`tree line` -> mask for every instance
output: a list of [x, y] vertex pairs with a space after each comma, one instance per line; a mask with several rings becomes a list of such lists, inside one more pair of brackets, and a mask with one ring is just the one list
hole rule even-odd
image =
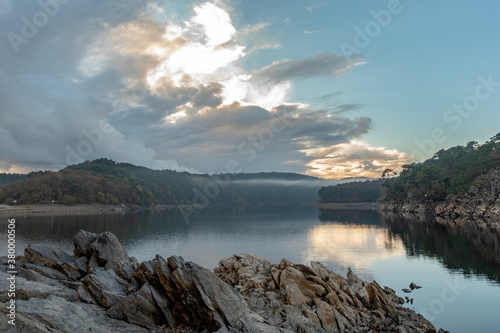
[[[472, 140], [464, 146], [457, 146], [446, 149], [442, 149], [435, 153], [433, 157], [421, 163], [415, 163], [404, 165], [402, 170], [398, 177], [388, 178], [384, 185], [387, 189], [385, 200], [432, 200], [441, 201], [465, 195], [470, 186], [486, 181], [486, 173], [493, 168], [500, 167], [500, 132], [482, 144]], [[385, 175], [390, 174], [392, 170], [386, 170]]]
[[[49, 171], [32, 172], [22, 179], [0, 186], [0, 202], [12, 204], [15, 200], [19, 204], [42, 203], [87, 204], [91, 203], [114, 204], [137, 204], [141, 205], [164, 204], [191, 204], [206, 200], [217, 203], [312, 203], [317, 201], [317, 189], [321, 186], [320, 179], [293, 173], [276, 173], [202, 175], [168, 170], [154, 170], [126, 163], [118, 163], [106, 158], [70, 166], [57, 172]], [[301, 184], [303, 182], [318, 181], [317, 187]]]

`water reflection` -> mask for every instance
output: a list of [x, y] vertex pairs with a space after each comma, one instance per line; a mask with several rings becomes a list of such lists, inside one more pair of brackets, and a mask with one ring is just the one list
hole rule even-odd
[[476, 275], [483, 275], [496, 282], [500, 282], [500, 230], [480, 220], [452, 219], [421, 217], [410, 215], [403, 215], [391, 213], [383, 213], [383, 217], [391, 233], [402, 239], [408, 257], [426, 257], [437, 258], [448, 270], [461, 272], [467, 276]]
[[319, 219], [322, 223], [312, 228], [307, 235], [310, 246], [306, 254], [306, 261], [314, 260], [322, 262], [339, 273], [344, 273], [350, 267], [363, 277], [369, 279], [374, 278], [370, 272], [370, 267], [377, 262], [386, 260], [390, 258], [404, 258], [406, 253], [403, 243], [399, 237], [390, 233], [384, 221], [376, 211], [370, 210], [327, 210], [320, 210]]
[[[323, 210], [302, 206], [210, 206], [186, 224], [179, 210], [110, 215], [17, 217], [17, 247], [19, 255], [30, 242], [50, 242], [70, 252], [73, 248], [72, 241], [74, 235], [81, 229], [97, 232], [112, 231], [124, 245], [129, 254], [141, 261], [152, 259], [157, 253], [163, 256], [180, 255], [207, 268], [215, 267], [220, 259], [231, 256], [235, 253], [252, 253], [276, 263], [285, 258], [297, 263], [308, 264], [311, 260], [320, 261], [336, 272], [345, 275], [348, 266], [366, 280], [374, 279], [399, 291], [413, 281], [425, 288], [411, 294], [415, 301], [413, 306], [427, 308], [440, 295], [447, 282], [455, 281], [468, 287], [453, 304], [446, 304], [446, 311], [436, 316], [435, 325], [457, 333], [477, 331], [479, 321], [481, 332], [496, 332], [500, 324], [496, 306], [500, 295], [500, 231], [480, 221], [439, 220], [389, 214], [382, 216], [372, 210]], [[0, 248], [6, 249], [6, 218], [0, 220]]]

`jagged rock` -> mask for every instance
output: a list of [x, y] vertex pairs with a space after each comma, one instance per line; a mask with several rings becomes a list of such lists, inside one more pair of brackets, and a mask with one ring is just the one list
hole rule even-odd
[[[252, 309], [262, 315], [268, 324], [272, 322], [274, 326], [281, 326], [293, 332], [351, 332], [360, 332], [364, 326], [367, 333], [370, 327], [374, 327], [379, 331], [388, 331], [395, 329], [401, 321], [414, 332], [424, 332], [433, 325], [423, 319], [401, 320], [399, 314], [400, 308], [396, 308], [391, 299], [404, 303], [404, 299], [398, 297], [392, 289], [388, 288], [384, 291], [376, 282], [368, 283], [360, 279], [349, 268], [346, 280], [341, 276], [330, 271], [323, 265], [313, 261], [310, 267], [303, 265], [296, 265], [283, 259], [278, 265], [271, 265], [270, 270], [267, 263], [262, 263], [266, 270], [256, 270], [258, 259], [248, 260], [247, 255], [241, 255], [223, 260], [215, 271], [220, 278], [235, 286], [242, 284], [247, 277], [238, 271], [260, 271], [259, 281], [267, 281], [267, 287], [272, 283], [276, 285], [276, 291], [264, 293], [258, 288], [254, 290], [246, 290], [242, 295]], [[305, 295], [298, 285], [307, 286], [308, 296]], [[276, 310], [280, 311], [280, 317], [276, 316]]]
[[410, 289], [412, 290], [416, 289], [417, 286], [416, 285], [414, 282], [411, 282], [409, 286]]
[[[104, 311], [97, 306], [93, 305], [76, 302], [69, 302], [63, 298], [52, 295], [45, 299], [35, 298], [25, 301], [17, 301], [16, 326], [16, 332], [44, 333], [61, 332], [88, 332], [111, 333], [125, 332], [129, 333], [148, 333], [147, 329], [115, 319], [107, 318]], [[5, 313], [5, 309], [2, 305], [0, 311]], [[3, 313], [0, 317], [6, 317]]]
[[91, 233], [83, 230], [81, 230], [75, 235], [73, 243], [74, 244], [74, 248], [73, 252], [76, 257], [80, 257], [84, 256], [85, 257], [90, 258], [90, 244], [96, 240], [97, 236], [95, 233]]
[[64, 274], [69, 278], [73, 280], [76, 280], [82, 277], [82, 272], [74, 262], [74, 258], [64, 251], [52, 245], [46, 244], [37, 244], [33, 245], [29, 245], [25, 250], [25, 258], [30, 262], [40, 264], [58, 271]]
[[294, 306], [286, 305], [284, 307], [286, 315], [286, 319], [283, 326], [293, 332], [311, 332], [326, 333], [325, 329], [322, 328], [321, 324], [314, 321], [309, 318], [298, 308]]
[[117, 269], [117, 264], [123, 261], [128, 261], [129, 257], [126, 251], [118, 240], [116, 236], [109, 232], [103, 232], [105, 233], [98, 234], [93, 242], [89, 246], [88, 252], [89, 257], [94, 258], [99, 266], [108, 269]]
[[[81, 230], [75, 238], [75, 257], [50, 246], [30, 246], [23, 257], [19, 257], [19, 274], [16, 281], [18, 306], [17, 320], [22, 332], [160, 332], [166, 325], [173, 329], [182, 326], [181, 332], [240, 332], [288, 333], [299, 332], [341, 332], [396, 331], [404, 329], [410, 332], [435, 332], [433, 325], [413, 311], [396, 305], [400, 299], [391, 288], [382, 289], [376, 282], [368, 283], [358, 278], [350, 268], [346, 278], [332, 272], [319, 262], [312, 262], [311, 267], [283, 260], [276, 266], [257, 256], [244, 254], [221, 260], [215, 273], [177, 256], [164, 259], [160, 256], [139, 265], [135, 259], [129, 257], [114, 235], [107, 233], [95, 235]], [[2, 315], [0, 329], [10, 329]], [[0, 301], [7, 301], [6, 292], [0, 290]], [[0, 279], [5, 280], [7, 276], [0, 271]], [[0, 310], [5, 313], [7, 307], [3, 306]]]
[[296, 283], [290, 283], [285, 286], [285, 288], [288, 304], [298, 306], [306, 305], [306, 304], [311, 302], [311, 299], [303, 295], [298, 286]]
[[111, 271], [105, 269], [100, 267], [93, 267], [82, 281], [85, 286], [100, 306], [101, 305], [107, 309], [126, 297], [128, 287], [127, 283]]
[[174, 257], [167, 258], [167, 269], [156, 271], [158, 278], [169, 301], [169, 306], [178, 323], [191, 326], [196, 329], [207, 329], [213, 331], [228, 326], [239, 329], [255, 329], [248, 306], [235, 290], [221, 280], [212, 272], [193, 263], [184, 261], [182, 257]]
[[152, 294], [150, 285], [146, 282], [139, 291], [133, 293], [122, 299], [107, 310], [107, 314], [111, 317], [127, 321], [127, 322], [137, 324], [151, 329], [166, 322], [166, 320], [161, 310], [158, 306]]
[[312, 299], [318, 295], [319, 296], [326, 295], [326, 291], [324, 287], [316, 284], [306, 279], [303, 273], [297, 269], [291, 266], [288, 266], [281, 272], [280, 277], [280, 281], [279, 288], [285, 289], [288, 284], [295, 283], [300, 291], [308, 300], [308, 304], [311, 305], [312, 303]]
[[[53, 280], [51, 284], [34, 281], [30, 281], [22, 277], [18, 276], [16, 278], [16, 300], [25, 300], [33, 298], [46, 298], [53, 294], [66, 299], [69, 301], [77, 301], [77, 292]], [[7, 302], [12, 297], [8, 297], [8, 292], [7, 288], [0, 288], [0, 302]], [[0, 281], [5, 281], [10, 275], [0, 270]]]

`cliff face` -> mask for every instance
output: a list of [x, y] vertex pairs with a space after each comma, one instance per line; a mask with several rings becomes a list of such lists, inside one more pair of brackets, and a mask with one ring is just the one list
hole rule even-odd
[[469, 188], [468, 192], [464, 198], [452, 200], [437, 205], [435, 209], [436, 215], [446, 217], [462, 217], [476, 219], [482, 219], [493, 222], [500, 222], [500, 168], [492, 170], [479, 181], [477, 185], [474, 185]]
[[427, 215], [434, 216], [436, 207], [438, 203], [431, 201], [424, 201], [408, 200], [403, 201], [387, 201], [383, 202], [378, 211], [387, 212], [391, 212], [404, 214], [408, 214]]
[[457, 218], [480, 219], [490, 223], [500, 223], [500, 168], [492, 170], [484, 176], [474, 185], [469, 188], [467, 194], [462, 198], [449, 200], [444, 202], [422, 201], [414, 201], [410, 200], [404, 201], [388, 201], [383, 203], [379, 210], [383, 212], [409, 213], [414, 214], [436, 216], [448, 218]]
[[[261, 258], [246, 254], [222, 260], [214, 272], [175, 256], [165, 260], [160, 256], [140, 264], [129, 256], [113, 234], [109, 233], [96, 234], [80, 231], [74, 239], [74, 256], [50, 245], [32, 245], [27, 248], [24, 255], [16, 258], [15, 294], [16, 326], [9, 324], [7, 303], [11, 298], [6, 289], [0, 290], [0, 300], [4, 303], [0, 308], [0, 331], [41, 333], [56, 332], [173, 332], [220, 332], [282, 333], [305, 332], [402, 332], [435, 332], [435, 328], [419, 314], [401, 306], [402, 300], [388, 287], [382, 288], [375, 282], [368, 283], [360, 279], [350, 270], [346, 278], [334, 273], [319, 263], [313, 262], [312, 267], [294, 264], [284, 260], [276, 266]], [[3, 257], [1, 262], [0, 279], [11, 278], [6, 274], [7, 258]]]

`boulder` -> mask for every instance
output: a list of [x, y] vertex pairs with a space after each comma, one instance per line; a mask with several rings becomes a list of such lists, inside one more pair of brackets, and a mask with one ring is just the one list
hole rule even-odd
[[90, 251], [89, 253], [91, 243], [92, 243], [96, 240], [97, 236], [95, 233], [88, 232], [83, 230], [80, 230], [75, 236], [73, 241], [74, 247], [74, 248], [73, 252], [76, 257], [85, 257], [90, 258]]
[[157, 304], [152, 294], [151, 286], [147, 283], [142, 286], [140, 290], [129, 295], [119, 301], [105, 312], [111, 317], [152, 329], [166, 322], [166, 319]]
[[129, 287], [128, 283], [119, 277], [113, 272], [100, 267], [93, 267], [82, 281], [85, 286], [96, 301], [100, 305], [107, 309], [108, 309], [121, 300], [126, 297], [128, 288]]
[[[51, 294], [47, 299], [35, 298], [25, 301], [21, 300], [17, 301], [16, 326], [16, 332], [44, 333], [63, 332], [88, 332], [111, 333], [146, 333], [150, 331], [142, 327], [119, 320], [107, 318], [105, 312], [97, 306], [93, 305], [76, 302], [69, 302], [65, 299]], [[6, 309], [2, 305], [0, 312], [6, 313]], [[0, 316], [7, 318], [4, 313]]]

